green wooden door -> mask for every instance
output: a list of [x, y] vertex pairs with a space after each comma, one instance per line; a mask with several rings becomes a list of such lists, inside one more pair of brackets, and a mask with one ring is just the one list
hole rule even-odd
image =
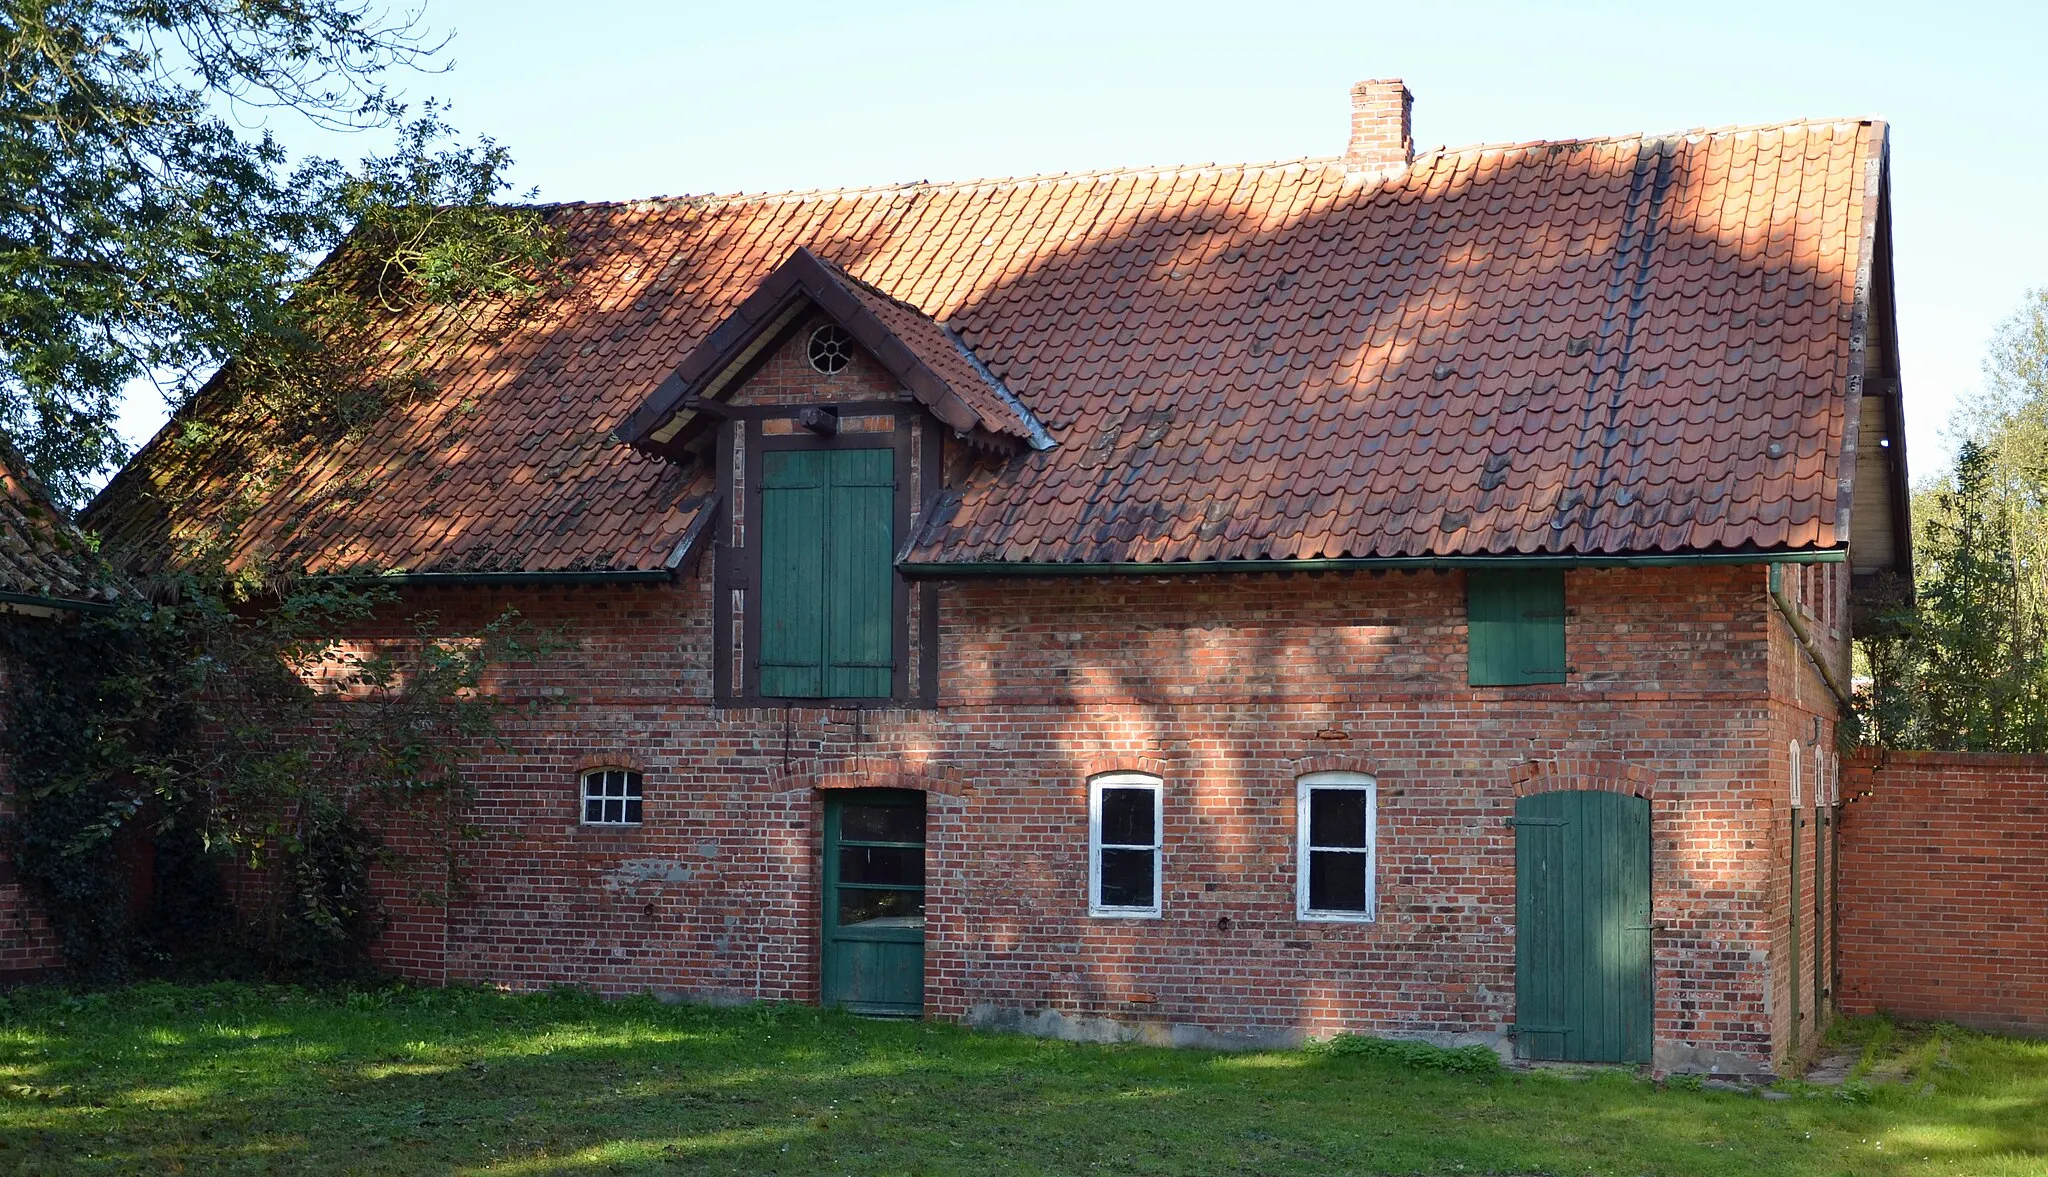
[[821, 1003], [873, 1015], [920, 1016], [923, 1008], [923, 967], [925, 798], [921, 792], [898, 790], [854, 790], [828, 793], [826, 805], [821, 982]]
[[1651, 1054], [1650, 806], [1646, 799], [1597, 790], [1543, 793], [1518, 800], [1515, 817], [1517, 873], [1516, 1019], [1517, 1051], [1522, 1058], [1590, 1062], [1649, 1062]]
[[776, 697], [882, 698], [891, 694], [894, 639], [894, 452], [886, 449], [769, 451], [762, 459], [759, 691], [762, 695]]

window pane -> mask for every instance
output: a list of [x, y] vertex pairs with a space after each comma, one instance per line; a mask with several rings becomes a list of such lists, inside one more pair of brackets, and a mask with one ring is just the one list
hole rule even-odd
[[872, 929], [889, 928], [922, 928], [924, 913], [924, 898], [921, 890], [867, 890], [839, 889], [838, 894], [838, 923], [841, 929], [864, 925]]
[[618, 823], [624, 820], [623, 801], [618, 799], [607, 799], [603, 802], [604, 808], [604, 821], [611, 823]]
[[601, 822], [603, 818], [603, 802], [599, 799], [586, 799], [584, 811], [584, 821], [589, 822]]
[[924, 882], [923, 850], [919, 848], [906, 848], [842, 845], [839, 852], [839, 873], [841, 882], [922, 886]]
[[620, 787], [624, 796], [638, 798], [642, 796], [642, 778], [640, 773], [618, 773]]
[[924, 813], [922, 805], [882, 805], [847, 803], [840, 808], [840, 837], [848, 841], [874, 841], [922, 844], [924, 840]]
[[1100, 905], [1106, 907], [1124, 907], [1149, 908], [1154, 906], [1154, 874], [1155, 852], [1150, 850], [1102, 849], [1100, 853]]
[[1113, 788], [1103, 788], [1101, 798], [1101, 841], [1103, 845], [1121, 845], [1150, 846], [1154, 844], [1156, 825], [1154, 814], [1156, 792], [1148, 788]]
[[637, 797], [626, 799], [624, 806], [624, 819], [627, 823], [638, 824], [642, 822], [642, 800]]
[[1366, 868], [1370, 859], [1366, 854], [1358, 852], [1312, 851], [1309, 856], [1309, 908], [1316, 911], [1364, 912], [1366, 908]]
[[1367, 845], [1367, 792], [1362, 789], [1310, 789], [1310, 846], [1315, 847], [1340, 847], [1364, 849]]

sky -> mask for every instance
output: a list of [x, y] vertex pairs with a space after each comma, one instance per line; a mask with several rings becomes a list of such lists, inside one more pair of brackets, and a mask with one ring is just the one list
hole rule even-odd
[[[1361, 78], [1402, 77], [1413, 91], [1417, 146], [1555, 139], [1836, 116], [1883, 117], [1891, 126], [1895, 263], [1910, 463], [1917, 480], [1946, 463], [1943, 429], [1957, 396], [1977, 387], [1987, 340], [2031, 288], [2048, 286], [2048, 160], [2040, 118], [2048, 109], [2048, 4], [1814, 4], [1350, 3], [890, 2], [671, 3], [658, 0], [426, 0], [426, 24], [452, 33], [449, 71], [408, 81], [409, 95], [449, 99], [455, 125], [511, 147], [516, 186], [547, 200], [593, 200], [951, 180], [1156, 164], [1265, 161], [1341, 154], [1348, 130], [1348, 86]], [[275, 131], [294, 147], [352, 158], [384, 147], [372, 137], [328, 137], [280, 123]], [[163, 418], [153, 393], [134, 397], [123, 430], [139, 443]]]

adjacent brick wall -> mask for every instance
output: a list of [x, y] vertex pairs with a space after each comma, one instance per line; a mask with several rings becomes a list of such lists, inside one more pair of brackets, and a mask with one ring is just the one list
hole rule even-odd
[[1842, 1009], [1856, 1013], [1887, 1011], [1909, 1018], [1942, 1019], [1989, 1029], [2048, 1034], [2048, 906], [2041, 894], [2048, 872], [2048, 758], [1966, 754], [1889, 752], [1861, 754], [1844, 765], [1841, 921]]

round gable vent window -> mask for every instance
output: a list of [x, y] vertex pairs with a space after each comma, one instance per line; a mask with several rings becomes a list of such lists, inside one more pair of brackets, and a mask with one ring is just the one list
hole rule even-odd
[[809, 361], [815, 370], [825, 375], [834, 375], [845, 369], [851, 361], [853, 344], [851, 336], [837, 324], [826, 324], [816, 329], [809, 338], [807, 352]]

